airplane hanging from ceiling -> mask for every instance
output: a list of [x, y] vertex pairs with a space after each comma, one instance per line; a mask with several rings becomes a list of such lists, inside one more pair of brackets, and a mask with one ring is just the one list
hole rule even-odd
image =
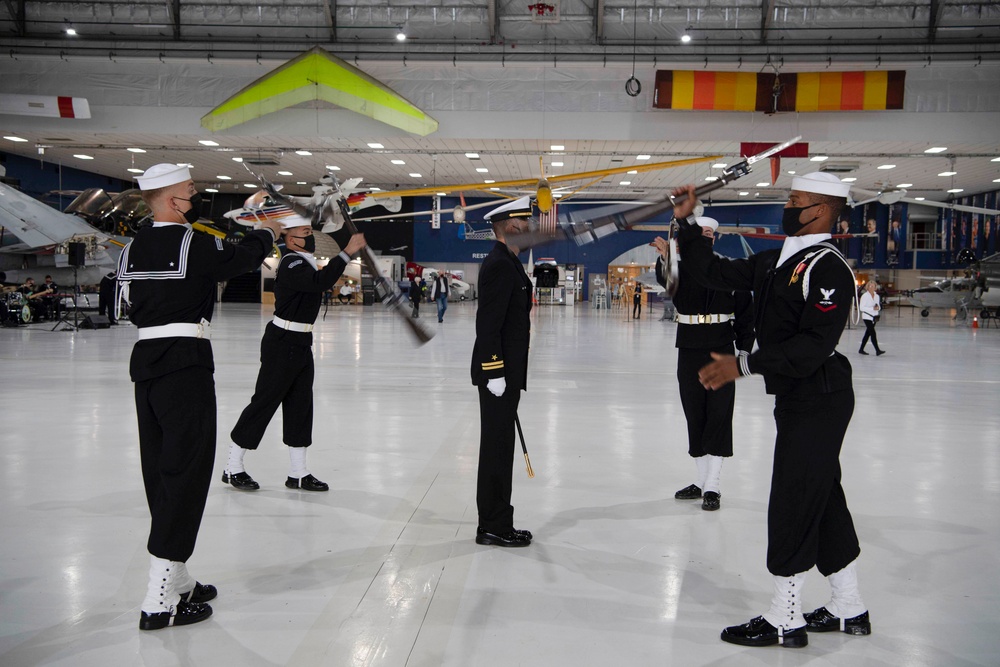
[[0, 271], [6, 274], [7, 282], [15, 282], [49, 273], [57, 283], [72, 284], [74, 277], [74, 269], [68, 262], [68, 243], [84, 243], [86, 265], [76, 270], [78, 281], [84, 284], [96, 283], [110, 270], [114, 269], [124, 240], [102, 232], [93, 226], [83, 217], [61, 212], [5, 184], [0, 184]]
[[941, 202], [923, 199], [923, 200], [907, 197], [907, 190], [888, 186], [883, 189], [875, 191], [858, 188], [851, 188], [857, 192], [869, 196], [869, 198], [851, 203], [854, 208], [875, 201], [884, 205], [890, 205], [901, 202], [972, 213], [978, 213], [988, 215], [1000, 215], [1000, 210], [946, 202]]

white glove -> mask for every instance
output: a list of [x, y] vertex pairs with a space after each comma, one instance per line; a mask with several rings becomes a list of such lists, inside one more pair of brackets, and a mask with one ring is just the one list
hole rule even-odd
[[505, 390], [506, 386], [505, 378], [493, 378], [488, 381], [487, 385], [487, 389], [496, 396], [498, 397], [502, 396]]

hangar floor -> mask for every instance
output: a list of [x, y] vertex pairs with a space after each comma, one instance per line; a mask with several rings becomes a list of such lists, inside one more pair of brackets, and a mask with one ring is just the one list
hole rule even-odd
[[[873, 618], [874, 635], [814, 634], [805, 650], [740, 648], [719, 641], [719, 631], [766, 610], [771, 588], [764, 566], [765, 516], [773, 436], [772, 403], [759, 379], [741, 380], [737, 394], [736, 455], [723, 470], [723, 510], [704, 513], [698, 503], [674, 501], [673, 492], [694, 480], [676, 387], [672, 323], [582, 307], [541, 307], [534, 312], [531, 370], [520, 412], [536, 476], [527, 480], [519, 452], [515, 458], [514, 502], [517, 526], [533, 530], [536, 542], [528, 549], [508, 550], [474, 545], [478, 404], [468, 378], [476, 305], [452, 303], [441, 326], [425, 304], [424, 321], [440, 332], [428, 345], [415, 348], [401, 325], [376, 308], [333, 307], [316, 334], [316, 443], [308, 455], [311, 471], [332, 485], [330, 493], [312, 494], [284, 489], [287, 461], [276, 418], [260, 450], [247, 456], [247, 469], [263, 486], [257, 493], [239, 492], [220, 483], [230, 429], [250, 396], [257, 369], [258, 341], [270, 307], [223, 304], [213, 326], [220, 433], [214, 480], [191, 572], [220, 589], [210, 621], [188, 627], [140, 633], [137, 622], [146, 579], [148, 517], [140, 477], [127, 359], [136, 331], [127, 325], [99, 331], [51, 332], [43, 325], [0, 330], [0, 363], [3, 369], [0, 488], [0, 662], [4, 665], [238, 665], [425, 666], [448, 665], [995, 665], [1000, 648], [997, 556], [1000, 539], [1000, 330], [958, 327], [945, 317], [887, 313], [878, 331], [887, 356], [858, 356], [860, 330], [846, 331], [842, 348], [854, 365], [858, 404], [842, 456], [845, 487], [862, 542], [861, 586]], [[812, 570], [804, 594], [808, 610], [827, 602], [828, 584]]]

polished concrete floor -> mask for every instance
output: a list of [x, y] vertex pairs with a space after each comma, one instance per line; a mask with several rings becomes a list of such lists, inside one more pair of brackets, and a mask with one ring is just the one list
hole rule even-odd
[[[417, 348], [402, 325], [377, 307], [333, 307], [318, 328], [315, 442], [309, 453], [310, 470], [333, 487], [326, 494], [286, 490], [287, 459], [276, 417], [261, 449], [245, 462], [263, 489], [246, 494], [214, 481], [190, 571], [220, 589], [211, 620], [194, 626], [142, 633], [136, 628], [146, 579], [148, 515], [140, 479], [135, 419], [127, 363], [135, 328], [65, 332], [41, 325], [0, 330], [0, 458], [0, 665], [436, 666], [505, 665], [998, 665], [1000, 653], [1000, 329], [973, 329], [942, 314], [923, 319], [908, 310], [887, 314], [878, 329], [886, 356], [858, 356], [859, 329], [846, 332], [841, 347], [854, 365], [858, 405], [843, 451], [844, 484], [862, 542], [859, 579], [873, 618], [874, 635], [815, 634], [804, 650], [736, 647], [719, 641], [721, 627], [746, 621], [768, 606], [771, 582], [764, 568], [765, 516], [773, 437], [772, 404], [759, 378], [740, 380], [737, 393], [736, 456], [723, 468], [723, 510], [713, 513], [673, 499], [673, 491], [694, 481], [674, 375], [673, 323], [585, 307], [535, 309], [529, 387], [519, 409], [536, 476], [528, 480], [519, 452], [514, 462], [515, 524], [536, 534], [528, 549], [510, 550], [474, 545], [479, 404], [468, 375], [476, 304], [452, 304], [440, 326], [426, 304], [423, 321], [439, 332], [430, 343]], [[222, 304], [214, 320], [219, 436], [215, 475], [222, 473], [230, 429], [251, 394], [267, 307]], [[808, 610], [828, 601], [828, 584], [813, 570], [803, 593]]]

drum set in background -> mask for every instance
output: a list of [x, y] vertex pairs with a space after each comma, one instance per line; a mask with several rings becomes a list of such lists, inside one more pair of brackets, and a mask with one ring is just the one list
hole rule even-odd
[[7, 327], [14, 327], [36, 321], [48, 320], [53, 321], [59, 319], [61, 309], [66, 308], [65, 302], [69, 301], [69, 307], [72, 307], [72, 294], [55, 294], [46, 296], [36, 295], [34, 298], [21, 292], [17, 287], [5, 286], [0, 291], [0, 326]]
[[4, 287], [3, 292], [0, 296], [0, 326], [9, 327], [13, 327], [31, 322], [33, 318], [32, 310], [27, 300], [23, 294], [14, 287]]

